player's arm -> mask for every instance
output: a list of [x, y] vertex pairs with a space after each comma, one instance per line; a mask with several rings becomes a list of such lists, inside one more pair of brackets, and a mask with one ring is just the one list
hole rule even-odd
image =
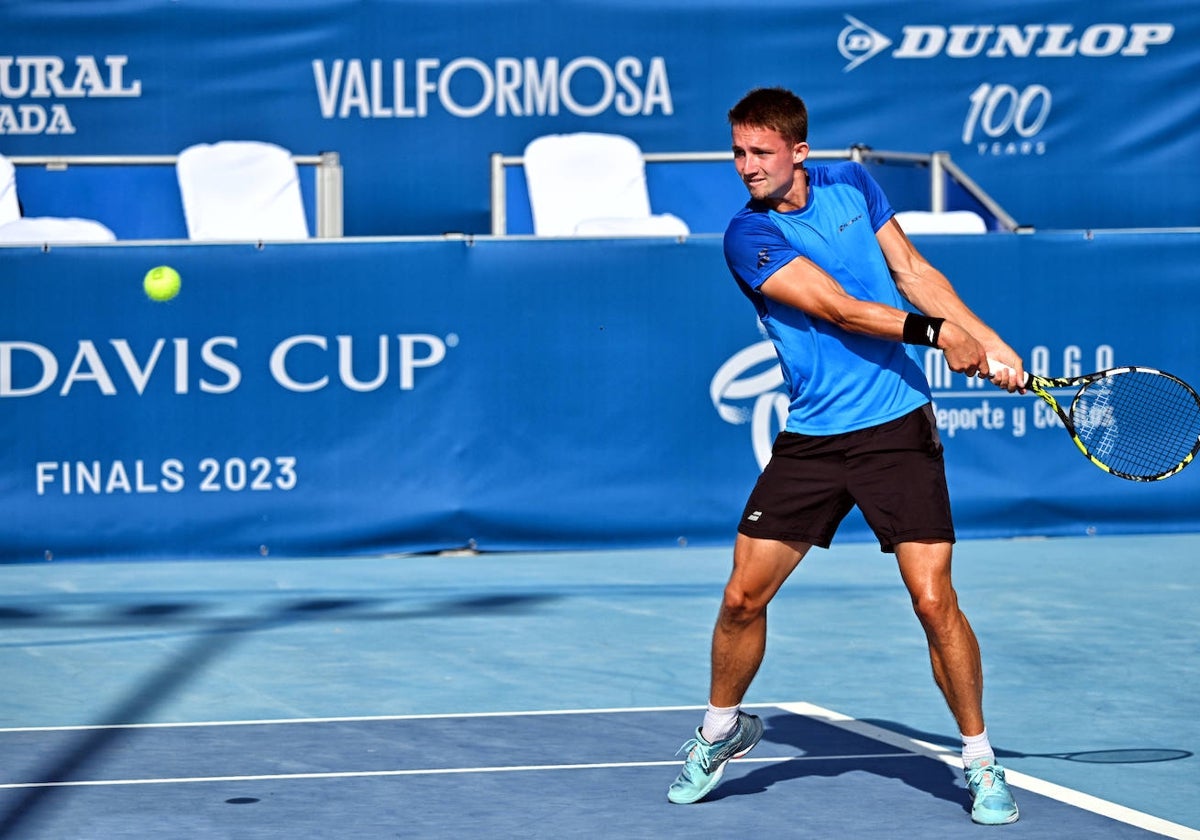
[[1012, 370], [992, 372], [996, 384], [1011, 391], [1016, 390], [1024, 380], [1023, 363], [1017, 353], [1007, 344], [963, 302], [947, 278], [920, 254], [893, 217], [876, 234], [890, 271], [902, 295], [925, 315], [945, 319], [939, 337], [939, 344], [952, 370], [973, 374], [976, 370], [988, 371], [987, 360], [989, 356], [1008, 365]]
[[802, 311], [813, 317], [828, 321], [847, 331], [899, 341], [903, 341], [906, 311], [881, 303], [859, 299], [847, 293], [838, 281], [806, 257], [796, 256], [777, 270], [757, 288], [759, 292], [772, 299]]

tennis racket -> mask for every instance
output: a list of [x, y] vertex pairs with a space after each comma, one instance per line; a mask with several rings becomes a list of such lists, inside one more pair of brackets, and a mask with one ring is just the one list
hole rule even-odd
[[[1044, 378], [1027, 373], [1025, 386], [1054, 409], [1079, 449], [1097, 467], [1123, 479], [1148, 482], [1165, 479], [1181, 471], [1192, 461], [1200, 447], [1200, 398], [1192, 387], [1173, 375], [1149, 367], [1128, 366], [1114, 368], [1072, 378]], [[1064, 410], [1050, 390], [1078, 388], [1068, 409]], [[1012, 369], [1002, 363], [989, 359], [989, 369]]]

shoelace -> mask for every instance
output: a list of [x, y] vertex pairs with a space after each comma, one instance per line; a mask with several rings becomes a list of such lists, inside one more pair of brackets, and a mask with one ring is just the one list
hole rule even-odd
[[[968, 784], [978, 789], [990, 789], [994, 787], [997, 779], [1003, 781], [1003, 769], [991, 764], [986, 764], [972, 768], [968, 775]], [[985, 777], [990, 777], [987, 780], [985, 785]]]
[[693, 762], [692, 750], [696, 748], [698, 756], [697, 762], [706, 774], [709, 770], [709, 757], [698, 739], [694, 738], [684, 743], [677, 751], [675, 755], [677, 756], [686, 752], [687, 758], [685, 765], [684, 772], [686, 772], [687, 766]]

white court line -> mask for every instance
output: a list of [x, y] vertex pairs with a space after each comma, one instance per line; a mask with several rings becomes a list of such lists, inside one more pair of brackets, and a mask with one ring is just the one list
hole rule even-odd
[[[217, 721], [183, 722], [162, 722], [115, 724], [15, 727], [0, 728], [0, 733], [44, 732], [207, 727], [257, 726], [421, 720], [488, 718], [530, 716], [619, 714], [627, 713], [705, 710], [705, 706], [688, 705], [682, 706], [645, 707], [494, 712], [411, 714], [403, 715], [353, 716]], [[780, 707], [782, 704], [761, 704], [770, 707]]]
[[[1075, 790], [1006, 768], [1004, 777], [1013, 786], [1140, 828], [1170, 837], [1185, 840], [1199, 840], [1200, 831]], [[795, 714], [819, 720], [866, 737], [940, 761], [961, 771], [962, 767], [961, 754], [942, 746], [910, 738], [809, 703], [797, 702], [774, 704], [780, 708]]]
[[[301, 773], [196, 777], [64, 781], [56, 782], [0, 783], [0, 790], [39, 788], [93, 787], [228, 782], [239, 782], [320, 779], [342, 779], [410, 776], [529, 772], [575, 770], [618, 769], [679, 766], [679, 758], [666, 761], [623, 762], [475, 767], [426, 768], [368, 771], [340, 771]], [[740, 763], [766, 764], [799, 761], [828, 761], [874, 759], [916, 758], [914, 754], [885, 753], [881, 754], [853, 754], [834, 756], [782, 756], [736, 759]]]
[[[566, 770], [610, 769], [675, 766], [679, 759], [666, 761], [461, 768], [442, 768], [290, 774], [136, 779], [92, 780], [0, 784], [0, 790], [64, 787], [83, 787], [354, 778]], [[336, 723], [563, 715], [584, 715], [703, 710], [703, 706], [677, 706], [469, 713], [446, 713], [386, 716], [358, 716], [284, 719], [0, 728], [0, 734], [7, 733], [240, 726], [264, 726]], [[837, 760], [871, 758], [910, 758], [914, 755], [931, 758], [961, 770], [960, 754], [942, 746], [910, 738], [807, 702], [752, 704], [746, 708], [778, 708], [797, 715], [821, 721], [907, 752], [903, 754], [824, 756], [745, 757], [736, 761], [760, 764], [810, 760]], [[1182, 840], [1200, 840], [1200, 831], [1009, 769], [1005, 777], [1015, 787], [1155, 833]]]

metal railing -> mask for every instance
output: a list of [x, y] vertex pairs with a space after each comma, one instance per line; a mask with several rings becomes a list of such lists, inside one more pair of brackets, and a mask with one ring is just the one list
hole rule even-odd
[[[296, 155], [291, 158], [297, 166], [315, 166], [315, 183], [316, 237], [321, 238], [338, 238], [343, 236], [344, 201], [343, 188], [343, 173], [338, 152], [323, 152], [317, 155]], [[48, 171], [65, 171], [73, 166], [175, 166], [179, 157], [171, 155], [48, 155], [44, 156], [8, 156], [7, 160], [15, 166], [42, 166]]]
[[[951, 179], [991, 214], [1004, 229], [1013, 232], [1022, 229], [1016, 220], [959, 167], [952, 160], [948, 152], [917, 153], [875, 150], [865, 145], [857, 145], [846, 149], [832, 150], [811, 150], [808, 157], [812, 160], [851, 160], [863, 163], [902, 164], [929, 168], [929, 209], [934, 212], [945, 212], [947, 208], [947, 179]], [[505, 168], [524, 165], [523, 157], [493, 153], [490, 158], [491, 235], [504, 236], [507, 232], [507, 189]], [[716, 152], [687, 152], [643, 153], [644, 163], [695, 163], [729, 162], [734, 159], [731, 151]]]

